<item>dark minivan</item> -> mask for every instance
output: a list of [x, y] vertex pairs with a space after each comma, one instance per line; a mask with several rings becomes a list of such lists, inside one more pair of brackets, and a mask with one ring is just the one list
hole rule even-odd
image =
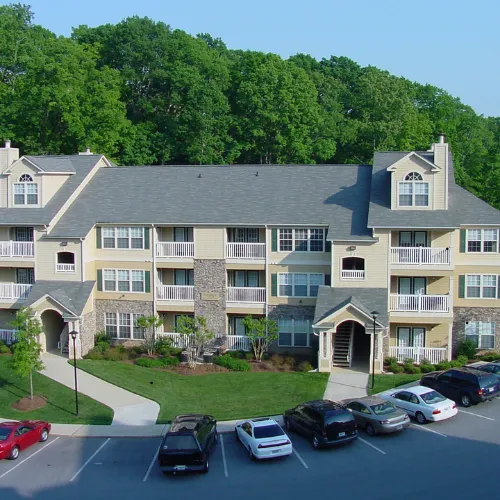
[[158, 461], [161, 469], [164, 474], [194, 471], [207, 473], [209, 469], [209, 459], [210, 453], [218, 438], [217, 432], [216, 421], [212, 416], [199, 414], [184, 414], [176, 417], [172, 423], [170, 428], [162, 441], [158, 455]]
[[496, 376], [478, 370], [465, 367], [461, 367], [438, 372], [433, 372], [423, 376], [420, 381], [420, 385], [430, 387], [448, 398], [460, 403], [465, 407], [468, 407], [475, 403], [478, 403], [494, 399], [499, 393], [499, 382]]
[[337, 445], [345, 443], [351, 442], [357, 438], [357, 427], [352, 413], [346, 409], [343, 405], [329, 400], [318, 400], [304, 403], [292, 409], [286, 410], [283, 417], [285, 425], [288, 431], [295, 431], [309, 438], [314, 448], [318, 448]]

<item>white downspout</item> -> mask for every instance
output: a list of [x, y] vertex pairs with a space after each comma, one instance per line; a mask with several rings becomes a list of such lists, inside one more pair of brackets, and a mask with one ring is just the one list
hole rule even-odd
[[268, 254], [269, 250], [268, 241], [268, 227], [269, 226], [265, 225], [265, 317], [267, 320], [268, 316], [268, 293], [269, 295], [268, 284], [269, 280], [268, 279]]
[[80, 238], [81, 250], [80, 260], [81, 272], [81, 281], [84, 282], [85, 280], [85, 275], [84, 262], [85, 264], [84, 255], [84, 248], [83, 241], [84, 243], [84, 238]]
[[153, 295], [153, 315], [157, 316], [156, 301], [156, 287], [157, 279], [156, 256], [156, 229], [154, 224], [152, 224], [152, 240], [151, 245], [152, 249], [153, 269], [152, 289]]

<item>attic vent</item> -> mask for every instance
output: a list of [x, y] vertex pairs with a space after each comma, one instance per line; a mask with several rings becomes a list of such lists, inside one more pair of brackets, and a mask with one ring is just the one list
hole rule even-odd
[[79, 152], [79, 155], [92, 155], [95, 153], [91, 152], [90, 148], [86, 148], [86, 151], [84, 152]]
[[198, 175], [198, 178], [202, 178], [202, 174], [200, 172]]
[[256, 178], [258, 175], [259, 177], [259, 172], [258, 171], [256, 172], [255, 173]]

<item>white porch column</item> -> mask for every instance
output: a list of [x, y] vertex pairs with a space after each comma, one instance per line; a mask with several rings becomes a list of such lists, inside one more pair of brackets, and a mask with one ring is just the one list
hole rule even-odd
[[453, 360], [452, 359], [452, 342], [453, 336], [452, 338], [453, 323], [450, 323], [448, 326], [449, 331], [448, 333], [448, 337], [447, 356], [447, 361]]
[[322, 372], [326, 372], [331, 371], [332, 362], [331, 358], [332, 354], [331, 345], [331, 332], [323, 330], [318, 332], [319, 338], [318, 365], [318, 371]]
[[[76, 358], [81, 360], [81, 348], [80, 327], [80, 320], [76, 320], [67, 322], [68, 326], [68, 335], [74, 330], [80, 334], [76, 338], [75, 344], [76, 350]], [[68, 341], [69, 349], [69, 355], [70, 359], [74, 359], [73, 346], [73, 340], [70, 334]]]

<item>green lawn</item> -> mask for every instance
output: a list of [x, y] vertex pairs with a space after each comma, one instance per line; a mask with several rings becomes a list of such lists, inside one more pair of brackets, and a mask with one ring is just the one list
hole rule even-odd
[[[402, 385], [418, 380], [422, 377], [422, 374], [395, 374], [391, 375], [385, 374], [379, 374], [375, 376], [375, 384], [374, 389], [369, 389], [369, 394], [374, 394]], [[371, 377], [370, 379], [370, 386], [371, 384]]]
[[11, 418], [15, 420], [34, 419], [46, 420], [52, 423], [97, 424], [110, 424], [113, 417], [112, 409], [86, 396], [79, 394], [79, 416], [75, 417], [75, 400], [74, 391], [36, 372], [33, 377], [34, 393], [43, 396], [48, 400], [47, 405], [41, 409], [28, 412], [17, 411], [11, 408], [11, 404], [25, 396], [29, 396], [29, 379], [22, 379], [12, 372], [9, 366], [10, 356], [1, 355], [0, 360], [0, 418]]
[[259, 416], [280, 414], [286, 409], [305, 401], [323, 397], [328, 375], [324, 373], [244, 372], [229, 372], [198, 375], [181, 375], [117, 362], [93, 360], [78, 361], [78, 367], [102, 379], [157, 402], [161, 407], [158, 423], [166, 423], [178, 414], [196, 412], [210, 414], [219, 420], [228, 420]]

